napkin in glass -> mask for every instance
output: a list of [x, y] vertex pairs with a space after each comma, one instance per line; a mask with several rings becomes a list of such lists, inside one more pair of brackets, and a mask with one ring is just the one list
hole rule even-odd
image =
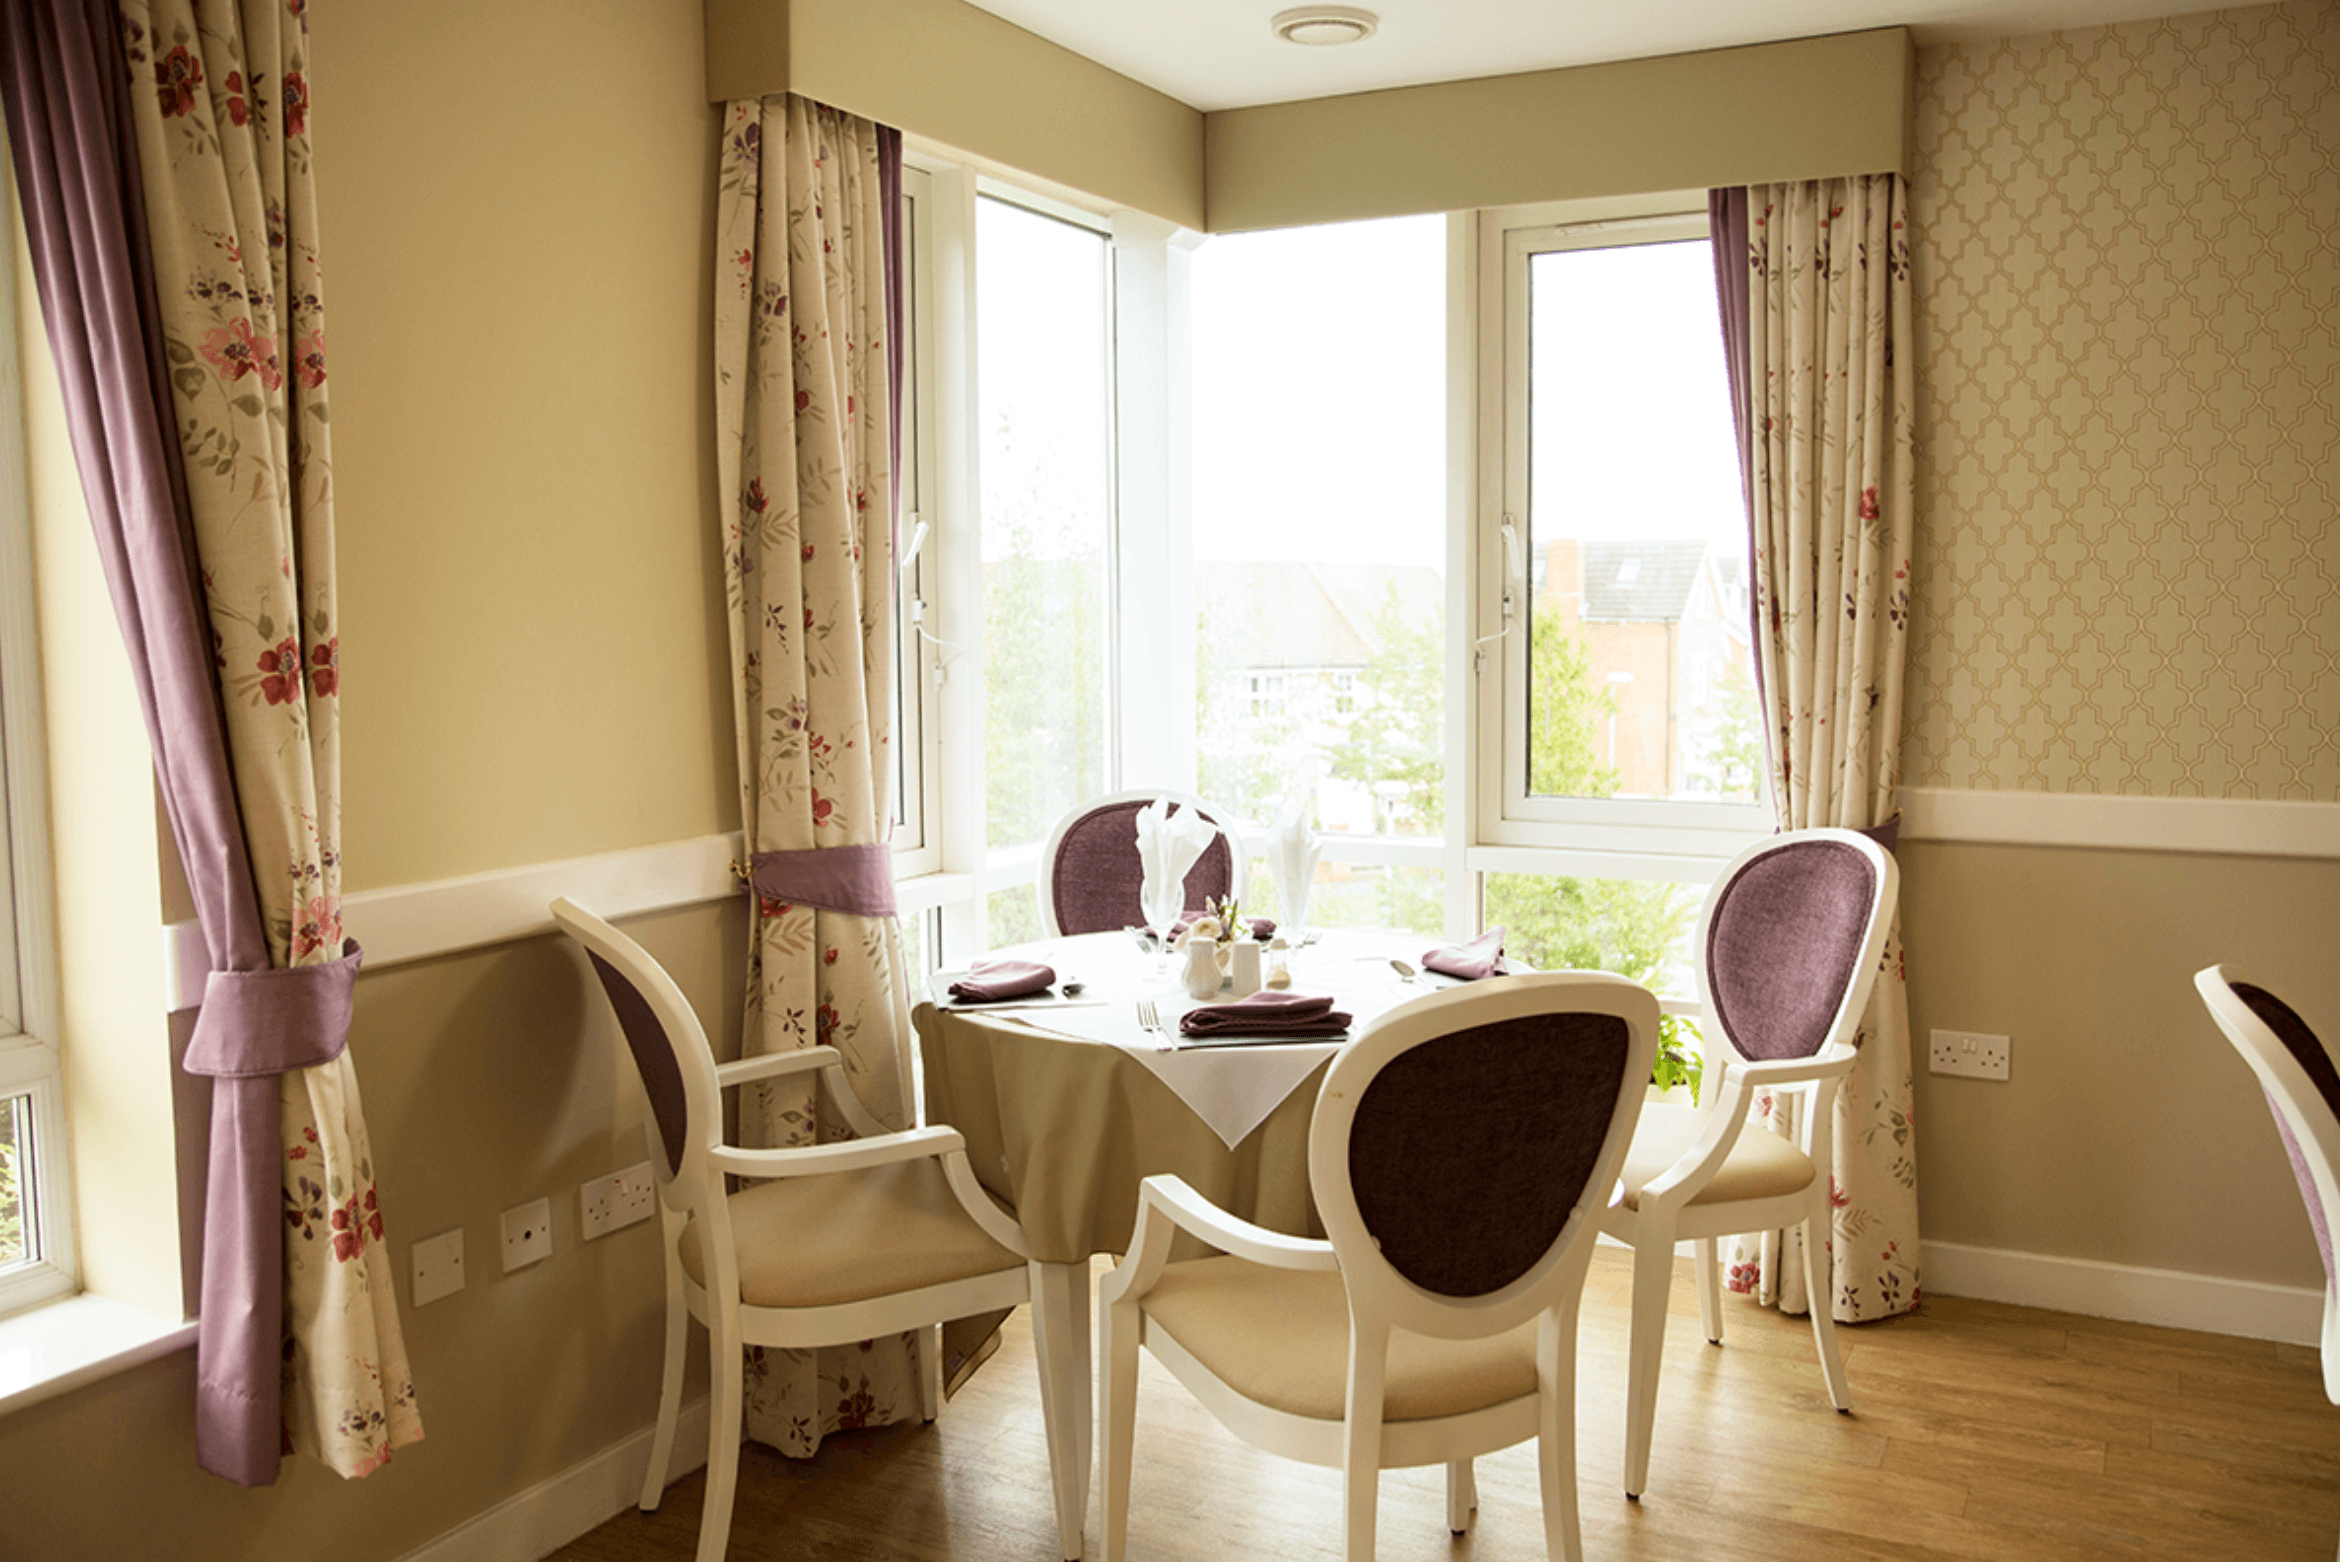
[[1337, 1036], [1346, 1032], [1352, 1019], [1348, 1013], [1334, 1010], [1332, 997], [1303, 995], [1286, 991], [1264, 990], [1234, 1002], [1193, 1008], [1180, 1017], [1180, 1033], [1197, 1038], [1225, 1035], [1273, 1035], [1305, 1038]]
[[1426, 952], [1421, 961], [1425, 969], [1467, 980], [1478, 980], [1494, 975], [1511, 974], [1512, 968], [1504, 957], [1503, 948], [1506, 929], [1499, 925], [1465, 944], [1439, 947]]
[[1055, 984], [1056, 974], [1050, 966], [1032, 961], [994, 960], [976, 962], [964, 977], [952, 984], [949, 990], [951, 997], [962, 1002], [984, 1002], [1024, 996], [1044, 991]]
[[1137, 814], [1135, 831], [1142, 872], [1140, 903], [1150, 925], [1158, 931], [1169, 929], [1185, 910], [1185, 876], [1219, 832], [1194, 809], [1175, 806], [1167, 799], [1158, 799]]
[[1305, 928], [1307, 905], [1321, 847], [1308, 823], [1306, 801], [1295, 806], [1277, 828], [1270, 840], [1269, 855], [1275, 876], [1282, 923], [1294, 934]]

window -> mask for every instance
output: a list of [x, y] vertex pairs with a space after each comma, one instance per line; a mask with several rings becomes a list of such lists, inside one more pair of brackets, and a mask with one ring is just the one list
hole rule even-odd
[[1493, 437], [1502, 451], [1502, 501], [1481, 547], [1501, 568], [1497, 623], [1501, 657], [1479, 786], [1489, 838], [1506, 842], [1717, 858], [1767, 827], [1746, 593], [1746, 527], [1705, 218], [1696, 215], [1576, 229], [1548, 226], [1499, 229], [1502, 394]]
[[15, 333], [13, 279], [0, 279], [0, 1313], [71, 1291], [75, 1284], [49, 943], [47, 813], [43, 793], [40, 703], [22, 443], [23, 414]]
[[939, 775], [941, 639], [934, 631], [935, 550], [928, 545], [936, 506], [934, 343], [933, 301], [936, 297], [931, 223], [924, 220], [933, 208], [931, 177], [921, 169], [904, 167], [902, 189], [904, 382], [900, 389], [901, 429], [897, 482], [900, 493], [896, 603], [894, 869], [899, 878], [934, 872], [941, 867]]
[[[1035, 855], [1057, 817], [1113, 786], [1110, 690], [1117, 675], [1112, 616], [1114, 526], [1110, 259], [1106, 234], [1093, 227], [986, 194], [977, 201], [975, 298], [985, 682], [985, 836], [995, 865]], [[994, 945], [1037, 933], [1037, 911], [1010, 895], [995, 900], [990, 931]]]
[[1266, 822], [1300, 805], [1329, 837], [1327, 858], [1343, 857], [1339, 836], [1393, 835], [1431, 841], [1443, 833], [1446, 514], [1446, 219], [1433, 216], [1209, 238], [1196, 252], [1191, 275], [1193, 553], [1198, 615], [1197, 682], [1198, 790], [1251, 822]]

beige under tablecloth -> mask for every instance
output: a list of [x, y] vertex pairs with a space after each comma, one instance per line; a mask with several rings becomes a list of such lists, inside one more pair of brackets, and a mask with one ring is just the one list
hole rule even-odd
[[[1307, 1188], [1307, 1136], [1323, 1065], [1232, 1150], [1152, 1072], [1118, 1047], [1039, 1032], [1007, 1014], [946, 1013], [921, 1003], [913, 1014], [921, 1048], [928, 1122], [956, 1127], [967, 1141], [971, 1161], [982, 1184], [1013, 1207], [1038, 1260], [1076, 1264], [1099, 1252], [1125, 1252], [1133, 1228], [1139, 1183], [1147, 1175], [1177, 1174], [1223, 1209], [1281, 1233], [1322, 1236]], [[1174, 1257], [1199, 1256], [1210, 1250], [1183, 1236]]]

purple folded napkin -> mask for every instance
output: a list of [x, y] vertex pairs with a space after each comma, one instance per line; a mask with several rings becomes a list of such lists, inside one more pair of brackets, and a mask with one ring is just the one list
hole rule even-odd
[[1421, 961], [1425, 969], [1467, 980], [1478, 980], [1494, 975], [1510, 974], [1512, 968], [1504, 958], [1503, 947], [1506, 929], [1498, 925], [1470, 942], [1455, 946], [1441, 946], [1426, 952]]
[[1044, 991], [1054, 984], [1057, 976], [1050, 966], [1031, 961], [997, 960], [976, 963], [961, 980], [954, 983], [949, 990], [951, 997], [966, 1002], [984, 1002], [1024, 996]]
[[[1277, 924], [1274, 919], [1265, 917], [1246, 918], [1253, 939], [1264, 942], [1275, 934]], [[1183, 935], [1202, 914], [1190, 912], [1179, 919], [1172, 928], [1170, 938], [1174, 941]]]
[[1272, 1035], [1302, 1037], [1337, 1036], [1347, 1031], [1352, 1016], [1333, 1009], [1332, 997], [1303, 995], [1286, 991], [1264, 990], [1232, 1003], [1197, 1007], [1180, 1018], [1181, 1034], [1197, 1037], [1221, 1035]]

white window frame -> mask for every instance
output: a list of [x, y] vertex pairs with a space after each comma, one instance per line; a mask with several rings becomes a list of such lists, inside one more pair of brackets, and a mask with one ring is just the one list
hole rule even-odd
[[904, 316], [902, 354], [900, 492], [896, 607], [898, 708], [901, 716], [894, 737], [898, 759], [899, 819], [893, 841], [893, 872], [898, 879], [937, 873], [943, 866], [939, 703], [943, 685], [943, 618], [934, 588], [942, 507], [938, 502], [935, 340], [934, 200], [931, 174], [907, 164], [902, 171]]
[[1571, 223], [1553, 208], [1516, 208], [1479, 214], [1479, 468], [1494, 491], [1480, 505], [1475, 537], [1482, 588], [1473, 651], [1479, 686], [1479, 721], [1474, 755], [1478, 847], [1541, 848], [1560, 854], [1531, 869], [1525, 851], [1473, 852], [1472, 869], [1708, 882], [1721, 864], [1774, 827], [1769, 802], [1741, 804], [1535, 796], [1527, 790], [1528, 668], [1529, 266], [1535, 254], [1708, 238], [1705, 212], [1678, 209]]
[[0, 958], [11, 964], [16, 991], [15, 1021], [0, 1013], [0, 1096], [28, 1095], [32, 1152], [29, 1178], [20, 1162], [20, 1187], [39, 1258], [0, 1276], [0, 1316], [70, 1293], [79, 1287], [57, 1025], [57, 992], [39, 650], [33, 595], [29, 505], [23, 444], [24, 410], [17, 345], [18, 313], [13, 267], [0, 272], [0, 403], [0, 790], [3, 794], [6, 858], [0, 892], [10, 897], [15, 936], [0, 948]]

